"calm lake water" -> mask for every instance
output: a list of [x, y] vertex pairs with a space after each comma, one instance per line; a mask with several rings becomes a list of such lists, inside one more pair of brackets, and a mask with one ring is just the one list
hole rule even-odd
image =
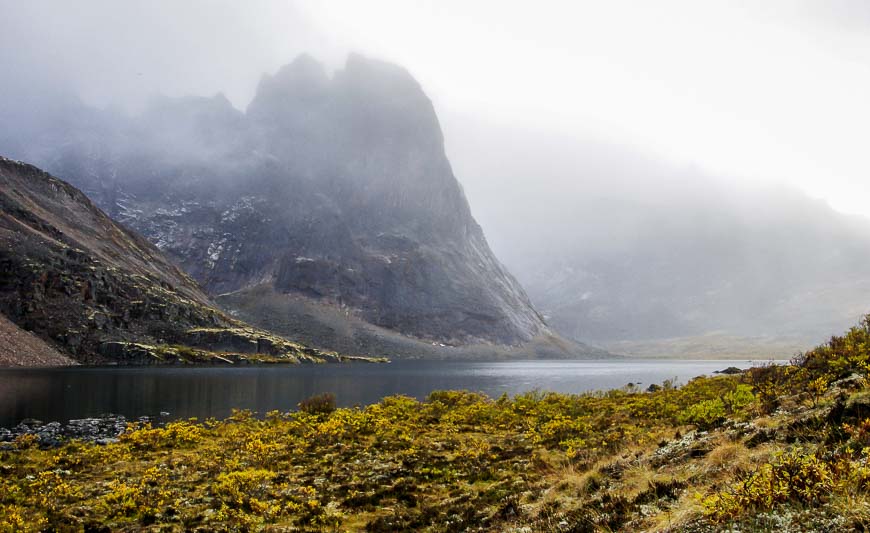
[[386, 364], [365, 364], [233, 367], [101, 367], [0, 370], [0, 427], [11, 427], [27, 417], [47, 422], [97, 416], [108, 412], [132, 418], [170, 413], [161, 419], [227, 417], [233, 408], [250, 409], [261, 414], [274, 409], [285, 411], [294, 409], [300, 401], [315, 394], [333, 392], [341, 406], [374, 404], [386, 395], [403, 394], [423, 400], [432, 390], [463, 389], [482, 392], [494, 397], [505, 393], [512, 395], [532, 390], [578, 393], [594, 390], [618, 388], [630, 382], [645, 386], [674, 378], [683, 384], [693, 377], [733, 366], [748, 368], [755, 363], [748, 361], [621, 360], [613, 361], [422, 362], [403, 361]]

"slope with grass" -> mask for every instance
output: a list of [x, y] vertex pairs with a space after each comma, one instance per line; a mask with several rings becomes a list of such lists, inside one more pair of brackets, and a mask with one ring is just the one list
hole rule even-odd
[[2, 325], [11, 342], [0, 348], [0, 364], [26, 366], [75, 362], [144, 364], [171, 362], [283, 361], [288, 362], [338, 360], [337, 354], [314, 350], [243, 323], [219, 311], [194, 281], [170, 262], [160, 250], [139, 235], [113, 221], [76, 188], [30, 165], [0, 157], [0, 315], [17, 327]]

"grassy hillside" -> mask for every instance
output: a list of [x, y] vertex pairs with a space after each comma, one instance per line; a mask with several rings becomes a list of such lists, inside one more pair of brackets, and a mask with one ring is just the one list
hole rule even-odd
[[305, 401], [295, 413], [271, 412], [261, 420], [244, 411], [222, 421], [178, 421], [159, 428], [135, 423], [113, 443], [98, 445], [74, 441], [43, 450], [36, 435], [23, 435], [0, 450], [0, 531], [63, 529], [159, 530], [384, 531], [593, 531], [844, 530], [870, 527], [870, 467], [865, 463], [870, 446], [870, 320], [793, 361], [791, 365], [758, 367], [742, 374], [695, 379], [679, 388], [667, 382], [644, 391], [632, 388], [576, 396], [540, 393], [494, 399], [467, 392], [434, 392], [424, 403], [399, 395], [365, 408], [336, 409], [328, 396]]

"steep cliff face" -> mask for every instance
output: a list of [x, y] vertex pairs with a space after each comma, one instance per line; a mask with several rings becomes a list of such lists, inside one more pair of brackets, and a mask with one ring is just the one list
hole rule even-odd
[[[252, 129], [280, 165], [313, 189], [298, 208], [299, 222], [284, 225], [291, 232], [305, 236], [276, 256], [273, 285], [281, 292], [299, 292], [358, 310], [373, 324], [424, 338], [455, 343], [486, 341], [511, 344], [527, 341], [544, 330], [522, 289], [492, 254], [445, 156], [442, 135], [431, 102], [405, 70], [392, 65], [351, 56], [345, 68], [329, 80], [320, 66], [305, 56], [263, 81], [248, 111]], [[289, 196], [298, 196], [293, 186]]]
[[343, 69], [331, 76], [314, 60], [304, 55], [271, 76], [264, 76], [246, 113], [237, 112], [224, 97], [157, 100], [140, 118], [132, 120], [90, 120], [94, 127], [81, 134], [72, 133], [53, 150], [39, 152], [51, 169], [80, 187], [116, 219], [141, 232], [211, 293], [245, 311], [244, 317], [257, 323], [272, 319], [250, 302], [266, 293], [296, 301], [301, 298], [383, 329], [433, 343], [519, 345], [549, 332], [522, 289], [493, 255], [446, 157], [440, 128], [432, 105], [416, 81], [403, 68], [353, 55]]
[[[76, 188], [32, 166], [0, 157], [0, 319], [0, 337], [9, 336], [19, 347], [2, 346], [0, 364], [28, 365], [69, 363], [55, 349], [85, 363], [115, 362], [142, 363], [212, 360], [216, 355], [222, 360], [246, 354], [275, 360], [334, 359], [335, 355], [318, 353], [241, 323], [216, 309], [194, 281], [170, 262], [149, 241], [115, 223]], [[54, 347], [40, 354], [47, 345], [36, 342], [35, 336]]]

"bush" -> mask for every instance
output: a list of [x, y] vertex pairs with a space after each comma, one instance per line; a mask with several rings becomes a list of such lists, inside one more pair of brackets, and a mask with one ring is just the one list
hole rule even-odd
[[749, 380], [759, 399], [762, 412], [767, 413], [773, 412], [777, 408], [782, 397], [791, 394], [797, 385], [795, 378], [797, 367], [776, 365], [774, 362], [764, 365], [751, 368], [748, 373]]
[[722, 400], [717, 398], [713, 400], [705, 400], [690, 406], [681, 414], [680, 419], [683, 423], [695, 424], [700, 430], [708, 430], [720, 424], [725, 419], [726, 413], [725, 405]]
[[859, 326], [851, 328], [845, 335], [832, 337], [828, 343], [818, 347], [804, 355], [803, 367], [809, 371], [809, 380], [824, 375], [829, 376], [830, 381], [847, 377], [854, 372], [866, 376], [870, 373], [870, 315], [864, 317]]
[[220, 474], [211, 488], [215, 497], [228, 506], [251, 512], [263, 513], [269, 506], [269, 487], [272, 480], [277, 474], [273, 472], [261, 469], [250, 469], [241, 471], [236, 471]]
[[848, 469], [843, 466], [830, 464], [820, 459], [815, 455], [793, 451], [780, 454], [772, 463], [764, 464], [756, 471], [750, 474], [727, 489], [703, 500], [706, 515], [715, 521], [722, 522], [736, 517], [747, 512], [770, 509], [775, 505], [792, 502], [810, 506], [817, 506], [829, 497], [837, 481], [838, 474], [845, 474]]
[[733, 413], [749, 405], [755, 401], [755, 396], [750, 385], [742, 384], [738, 384], [736, 389], [725, 394], [723, 398], [723, 402], [725, 407], [729, 413]]
[[336, 410], [336, 398], [334, 394], [330, 393], [324, 393], [309, 397], [298, 404], [300, 411], [314, 415], [328, 415]]

